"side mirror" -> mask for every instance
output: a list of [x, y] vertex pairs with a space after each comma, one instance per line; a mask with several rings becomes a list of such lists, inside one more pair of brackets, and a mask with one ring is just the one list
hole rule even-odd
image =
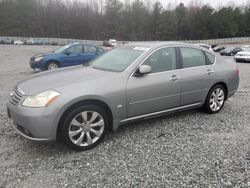
[[67, 51], [63, 54], [68, 55], [72, 54], [71, 53]]
[[147, 65], [142, 65], [138, 68], [137, 73], [138, 74], [140, 75], [149, 74], [152, 70], [151, 66]]

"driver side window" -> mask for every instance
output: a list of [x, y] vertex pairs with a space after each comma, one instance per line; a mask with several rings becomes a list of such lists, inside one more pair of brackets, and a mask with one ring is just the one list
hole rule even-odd
[[76, 45], [78, 46], [73, 46], [68, 49], [67, 48], [67, 53], [74, 54], [78, 54], [83, 52], [82, 47], [81, 45]]
[[171, 48], [166, 48], [160, 49], [155, 52], [149, 56], [143, 64], [151, 66], [152, 70], [151, 73], [154, 73], [167, 71], [176, 69], [176, 53], [175, 48], [169, 47]]

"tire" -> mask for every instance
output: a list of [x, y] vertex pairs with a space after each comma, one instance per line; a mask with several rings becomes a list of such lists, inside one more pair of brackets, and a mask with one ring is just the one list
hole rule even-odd
[[59, 68], [59, 66], [57, 62], [49, 62], [47, 65], [46, 69], [49, 70], [54, 70]]
[[90, 149], [98, 145], [103, 139], [107, 131], [108, 125], [108, 117], [106, 111], [102, 108], [96, 105], [83, 105], [85, 106], [80, 106], [68, 113], [62, 125], [61, 130], [61, 134], [62, 138], [66, 144], [70, 148], [78, 151], [82, 151]]
[[230, 56], [234, 56], [234, 53], [231, 53]]
[[226, 92], [225, 88], [221, 85], [217, 84], [219, 85], [215, 85], [209, 92], [206, 99], [204, 106], [203, 105], [205, 112], [206, 112], [210, 114], [214, 114], [219, 112], [223, 107], [225, 102], [226, 96]]

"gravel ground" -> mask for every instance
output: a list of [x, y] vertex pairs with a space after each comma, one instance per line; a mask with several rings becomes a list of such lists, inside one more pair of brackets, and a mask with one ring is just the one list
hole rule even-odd
[[47, 144], [35, 144], [19, 136], [12, 128], [5, 111], [5, 105], [8, 99], [8, 95], [14, 86], [21, 80], [35, 73], [28, 66], [29, 57], [35, 53], [44, 52], [54, 49], [56, 47], [36, 46], [0, 46], [0, 165], [0, 187], [119, 187], [246, 187], [250, 187], [250, 114], [249, 110], [250, 104], [250, 64], [244, 63], [239, 63], [241, 81], [238, 91], [233, 98], [229, 99], [220, 113], [215, 115], [209, 115], [197, 110], [188, 111], [145, 121], [138, 122], [123, 126], [116, 131], [107, 135], [104, 141], [97, 147], [87, 152], [75, 152], [70, 150], [61, 143]]

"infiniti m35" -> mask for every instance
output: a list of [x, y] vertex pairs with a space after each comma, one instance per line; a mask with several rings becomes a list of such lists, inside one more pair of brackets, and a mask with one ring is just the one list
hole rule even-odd
[[239, 71], [234, 61], [226, 62], [223, 58], [204, 48], [194, 45], [175, 43], [135, 43], [121, 46], [95, 59], [87, 65], [64, 68], [37, 74], [19, 83], [11, 93], [7, 108], [9, 117], [13, 123], [13, 127], [19, 134], [28, 139], [39, 142], [55, 141], [59, 136], [70, 147], [76, 150], [84, 150], [92, 148], [101, 142], [108, 130], [115, 130], [121, 125], [131, 121], [162, 115], [178, 111], [199, 108], [210, 114], [218, 113], [223, 107], [226, 100], [236, 92], [239, 82]]

